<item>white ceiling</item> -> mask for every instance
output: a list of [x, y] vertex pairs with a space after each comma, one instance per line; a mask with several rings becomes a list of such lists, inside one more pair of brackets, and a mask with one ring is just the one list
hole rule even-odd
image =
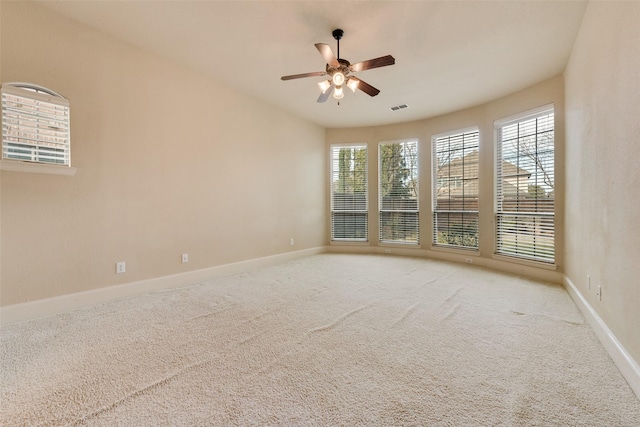
[[[581, 1], [239, 1], [45, 1], [43, 6], [132, 44], [208, 74], [215, 80], [325, 127], [351, 127], [402, 122], [430, 117], [480, 104], [524, 88], [562, 72], [568, 60], [586, 5]], [[360, 91], [347, 91], [339, 106], [331, 97], [324, 105], [317, 103], [319, 77], [281, 81], [280, 76], [324, 70], [325, 63], [313, 43], [327, 43], [335, 50], [336, 43], [331, 34], [336, 27], [346, 32], [340, 43], [340, 56], [353, 63], [389, 54], [395, 57], [396, 65], [361, 72], [356, 75], [382, 91], [373, 98]], [[410, 107], [393, 112], [390, 107], [405, 103]]]

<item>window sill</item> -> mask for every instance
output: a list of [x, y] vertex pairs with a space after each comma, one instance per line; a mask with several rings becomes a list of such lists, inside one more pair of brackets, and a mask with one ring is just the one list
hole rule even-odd
[[458, 247], [442, 245], [431, 245], [430, 250], [450, 253], [469, 256], [473, 256], [477, 257], [481, 255], [479, 249], [474, 248]]
[[378, 245], [378, 246], [383, 247], [396, 247], [403, 248], [401, 247], [416, 248], [420, 248], [421, 246], [419, 242], [411, 242], [391, 241], [380, 241]]
[[75, 175], [77, 168], [75, 167], [39, 163], [35, 163], [11, 160], [0, 160], [0, 170], [5, 171], [46, 174], [71, 176]]
[[366, 241], [344, 240], [332, 240], [331, 242], [330, 240], [330, 245], [341, 246], [369, 246], [371, 242], [367, 241]]
[[556, 271], [558, 267], [556, 264], [552, 264], [539, 261], [523, 259], [521, 258], [507, 256], [505, 255], [493, 254], [492, 257], [495, 260], [507, 262], [515, 264], [519, 264], [528, 266], [538, 268], [554, 271]]

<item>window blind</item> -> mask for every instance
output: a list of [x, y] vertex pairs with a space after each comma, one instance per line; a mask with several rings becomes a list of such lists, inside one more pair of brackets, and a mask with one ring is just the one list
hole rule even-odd
[[368, 241], [368, 204], [367, 193], [368, 189], [367, 174], [367, 145], [355, 145], [345, 146], [331, 146], [331, 180], [330, 184], [331, 192], [331, 240], [336, 241]]
[[381, 242], [410, 243], [419, 244], [418, 178], [418, 140], [410, 140], [397, 142], [380, 143], [379, 148], [379, 237]]
[[46, 89], [35, 86], [5, 84], [2, 88], [2, 143], [3, 159], [12, 159], [33, 162], [50, 163], [70, 166], [70, 124], [69, 101]]
[[478, 129], [471, 129], [466, 131], [456, 131], [452, 133], [437, 135], [432, 138], [433, 159], [433, 177], [432, 181], [433, 199], [433, 245], [448, 246], [466, 249], [478, 249], [478, 217], [479, 135]]
[[554, 112], [552, 106], [498, 123], [496, 127], [497, 138], [496, 189], [496, 253], [504, 255], [549, 263], [555, 262], [555, 219], [554, 140]]

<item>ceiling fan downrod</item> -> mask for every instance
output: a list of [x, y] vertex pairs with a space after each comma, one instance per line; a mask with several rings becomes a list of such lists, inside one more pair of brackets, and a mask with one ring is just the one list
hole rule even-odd
[[344, 35], [344, 31], [341, 29], [336, 29], [334, 30], [333, 30], [332, 34], [335, 40], [337, 40], [337, 59], [341, 58], [340, 57], [340, 40], [343, 36]]

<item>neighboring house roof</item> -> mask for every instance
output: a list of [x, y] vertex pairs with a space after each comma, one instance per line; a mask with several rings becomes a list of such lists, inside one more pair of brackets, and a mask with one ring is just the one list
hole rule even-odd
[[[478, 197], [478, 189], [477, 170], [479, 167], [479, 152], [475, 150], [464, 157], [457, 158], [439, 168], [437, 175], [439, 181], [448, 179], [450, 185], [444, 186], [438, 189], [438, 195], [442, 196], [463, 197]], [[509, 162], [503, 161], [502, 166], [502, 170], [504, 178], [503, 185], [503, 194], [507, 195], [528, 192], [528, 181], [532, 173]]]

